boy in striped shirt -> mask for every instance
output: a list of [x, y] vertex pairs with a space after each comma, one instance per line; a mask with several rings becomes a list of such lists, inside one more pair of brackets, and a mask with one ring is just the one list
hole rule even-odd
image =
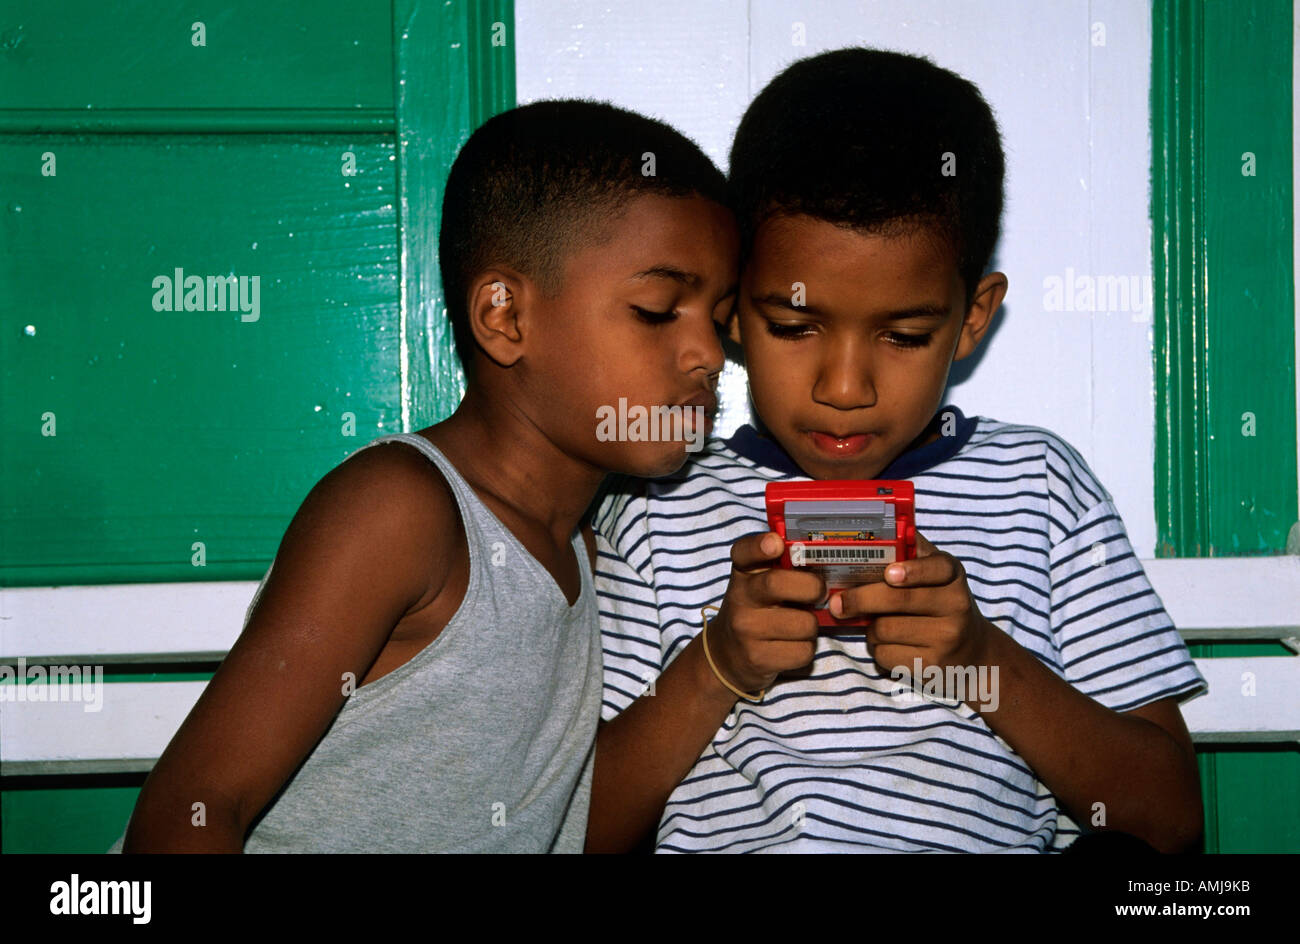
[[[587, 850], [632, 849], [653, 838], [659, 851], [1061, 851], [1086, 832], [1172, 853], [1198, 845], [1203, 815], [1195, 755], [1177, 704], [1206, 686], [1136, 558], [1111, 497], [1072, 446], [1047, 430], [970, 416], [942, 403], [950, 365], [977, 350], [1008, 288], [1003, 274], [986, 272], [1001, 221], [1004, 162], [995, 119], [974, 85], [922, 58], [850, 48], [795, 63], [750, 105], [733, 145], [730, 174], [746, 269], [728, 331], [743, 347], [758, 427], [743, 428], [667, 479], [613, 479], [595, 515], [605, 657], [605, 691]], [[868, 628], [819, 634], [812, 608], [826, 600], [819, 576], [772, 567], [783, 545], [766, 527], [763, 498], [767, 481], [910, 478], [915, 486], [919, 557], [887, 570], [885, 582], [845, 591], [829, 604], [834, 615], [867, 617]], [[899, 685], [900, 671], [916, 668], [969, 671], [992, 686], [961, 692]], [[701, 607], [721, 606], [705, 627]]]

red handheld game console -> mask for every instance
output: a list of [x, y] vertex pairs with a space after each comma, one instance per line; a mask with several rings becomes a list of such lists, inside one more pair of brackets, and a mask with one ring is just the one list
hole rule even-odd
[[[787, 542], [778, 566], [786, 568], [805, 568], [822, 576], [832, 596], [850, 587], [883, 580], [884, 569], [891, 563], [915, 558], [916, 548], [913, 483], [905, 480], [824, 480], [805, 482], [777, 482], [766, 484], [765, 500], [769, 527]], [[815, 610], [820, 627], [865, 626], [859, 618], [838, 620], [824, 607]]]

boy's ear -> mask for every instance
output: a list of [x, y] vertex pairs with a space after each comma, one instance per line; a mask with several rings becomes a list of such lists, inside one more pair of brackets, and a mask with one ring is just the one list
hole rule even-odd
[[984, 276], [976, 287], [973, 299], [965, 315], [957, 350], [952, 360], [960, 360], [968, 356], [977, 348], [990, 326], [1008, 290], [1008, 280], [1002, 272], [993, 272]]
[[510, 367], [523, 356], [523, 337], [521, 327], [521, 317], [531, 300], [534, 290], [532, 283], [527, 277], [509, 268], [499, 266], [481, 271], [472, 282], [468, 309], [469, 323], [474, 338], [492, 360], [502, 367]]

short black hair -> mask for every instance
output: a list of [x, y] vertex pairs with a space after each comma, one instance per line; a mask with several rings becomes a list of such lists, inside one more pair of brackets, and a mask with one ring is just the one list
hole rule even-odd
[[740, 229], [743, 252], [748, 255], [758, 226], [772, 215], [801, 214], [871, 234], [895, 234], [920, 224], [944, 239], [952, 248], [969, 300], [992, 255], [1000, 230], [1005, 169], [1000, 134], [992, 111], [974, 84], [920, 56], [853, 46], [795, 62], [774, 79], [751, 103], [737, 130], [730, 156], [729, 182]]
[[666, 123], [605, 103], [585, 100], [546, 100], [518, 107], [492, 117], [472, 134], [453, 163], [444, 192], [439, 243], [439, 260], [445, 296], [458, 354], [468, 372], [476, 345], [469, 327], [466, 300], [473, 276], [492, 264], [507, 264], [533, 279], [549, 294], [558, 290], [568, 254], [600, 233], [600, 223], [617, 215], [633, 197], [648, 194], [682, 197], [699, 194], [727, 206], [726, 178], [696, 144]]

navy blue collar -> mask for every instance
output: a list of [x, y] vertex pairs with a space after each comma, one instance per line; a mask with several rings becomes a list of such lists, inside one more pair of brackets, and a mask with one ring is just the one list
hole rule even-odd
[[[920, 438], [924, 438], [929, 432], [939, 430], [944, 423], [944, 414], [953, 414], [954, 434], [949, 436], [941, 435], [934, 441], [904, 452], [878, 475], [878, 479], [909, 479], [952, 457], [966, 444], [977, 424], [977, 418], [967, 418], [955, 405], [940, 408]], [[752, 426], [747, 424], [742, 426], [725, 442], [727, 446], [740, 455], [766, 467], [792, 476], [807, 477], [805, 473], [774, 439], [763, 436]]]

